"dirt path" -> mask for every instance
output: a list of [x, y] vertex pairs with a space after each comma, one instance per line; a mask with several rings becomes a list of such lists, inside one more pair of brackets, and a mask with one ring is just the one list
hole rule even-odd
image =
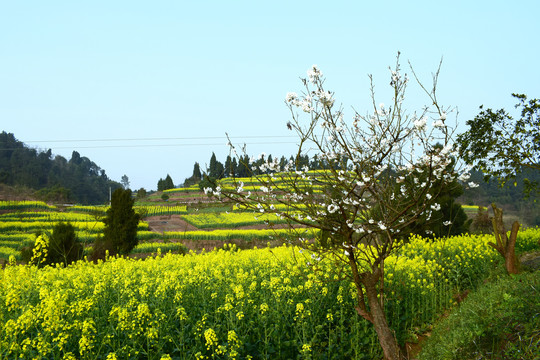
[[195, 231], [200, 229], [188, 223], [184, 220], [178, 215], [168, 215], [166, 216], [160, 216], [148, 217], [143, 220], [149, 224], [150, 231], [162, 233], [165, 231], [176, 231], [180, 232], [185, 231]]

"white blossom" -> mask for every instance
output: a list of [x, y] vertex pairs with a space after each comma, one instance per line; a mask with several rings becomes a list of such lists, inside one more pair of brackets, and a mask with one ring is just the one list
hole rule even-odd
[[239, 185], [237, 189], [237, 193], [239, 193], [243, 192], [243, 188], [244, 184], [241, 180], [239, 183]]
[[479, 186], [478, 184], [473, 182], [469, 182], [468, 185], [470, 188], [475, 188]]
[[442, 128], [446, 127], [446, 126], [442, 120], [438, 120], [433, 123], [433, 127], [438, 128]]
[[441, 208], [440, 204], [436, 203], [432, 205], [431, 204], [431, 208], [436, 211], [439, 211]]
[[310, 82], [314, 83], [322, 76], [322, 72], [318, 67], [318, 66], [314, 64], [307, 72]]
[[331, 204], [327, 206], [329, 207], [327, 208], [329, 213], [334, 213], [338, 208], [335, 204]]
[[427, 123], [427, 119], [424, 117], [421, 118], [414, 121], [414, 125], [416, 129], [416, 130], [420, 131], [424, 130]]
[[445, 226], [448, 226], [452, 224], [452, 222], [450, 221], [447, 221], [443, 222], [444, 227]]
[[327, 92], [323, 91], [319, 91], [317, 94], [322, 104], [331, 108], [334, 102], [334, 98], [333, 100], [332, 95], [328, 90]]
[[293, 103], [298, 99], [298, 95], [294, 92], [288, 92], [286, 96], [286, 102], [289, 103]]

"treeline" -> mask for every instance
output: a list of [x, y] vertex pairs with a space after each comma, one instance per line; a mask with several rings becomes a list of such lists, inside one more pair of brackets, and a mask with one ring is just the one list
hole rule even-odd
[[0, 135], [0, 183], [12, 186], [22, 186], [37, 190], [37, 195], [44, 200], [75, 202], [82, 204], [102, 204], [107, 202], [109, 198], [109, 189], [114, 190], [122, 186], [118, 183], [109, 179], [104, 170], [86, 157], [82, 157], [74, 150], [70, 160], [58, 155], [53, 156], [51, 150], [41, 151], [28, 147], [23, 143], [15, 138], [14, 134], [3, 131]]
[[[192, 176], [185, 180], [184, 185], [190, 185], [198, 182], [203, 178], [203, 174], [213, 179], [220, 179], [230, 177], [248, 177], [254, 175], [260, 175], [264, 173], [270, 173], [272, 170], [261, 168], [262, 164], [275, 162], [275, 158], [271, 154], [267, 156], [263, 155], [256, 158], [251, 158], [247, 155], [243, 155], [238, 160], [228, 155], [224, 163], [217, 160], [215, 153], [212, 153], [208, 166], [205, 170], [201, 170], [199, 163], [195, 163]], [[276, 171], [284, 171], [286, 165], [291, 163], [294, 169], [300, 169], [306, 166], [311, 170], [319, 170], [323, 168], [321, 161], [316, 157], [311, 158], [307, 155], [300, 155], [296, 157], [291, 156], [288, 158], [281, 156], [277, 162], [278, 165]], [[336, 169], [340, 169], [342, 161], [347, 164], [346, 158], [341, 161], [333, 164]]]
[[479, 185], [478, 187], [466, 189], [463, 194], [458, 200], [462, 203], [468, 205], [476, 205], [488, 207], [493, 203], [505, 210], [505, 214], [513, 213], [523, 222], [532, 225], [540, 225], [540, 203], [539, 199], [540, 191], [540, 187], [533, 191], [528, 196], [524, 195], [525, 184], [529, 183], [540, 182], [540, 172], [532, 169], [525, 169], [520, 173], [516, 174], [515, 181], [506, 183], [503, 187], [495, 178], [488, 179], [481, 171], [475, 170], [471, 171], [471, 180]]
[[476, 204], [482, 203], [486, 201], [501, 204], [513, 204], [517, 202], [536, 202], [539, 194], [540, 188], [536, 192], [531, 192], [528, 197], [525, 195], [524, 184], [538, 182], [540, 181], [540, 171], [526, 168], [520, 173], [516, 174], [515, 181], [507, 183], [503, 186], [494, 178], [487, 178], [481, 171], [475, 170], [471, 171], [471, 176], [470, 180], [478, 184], [479, 187], [471, 189], [465, 191], [463, 198], [467, 203]]
[[[468, 205], [480, 205], [486, 207], [493, 203], [503, 207], [507, 210], [521, 213], [529, 224], [540, 225], [540, 204], [537, 200], [539, 193], [531, 193], [529, 197], [524, 195], [524, 183], [540, 183], [540, 172], [532, 169], [527, 168], [516, 176], [515, 182], [502, 185], [495, 179], [487, 179], [482, 171], [472, 170], [470, 180], [479, 186], [475, 188], [463, 187], [463, 193], [457, 194], [459, 202]], [[229, 177], [246, 177], [271, 172], [267, 169], [261, 169], [261, 165], [267, 161], [271, 162], [275, 159], [271, 154], [254, 158], [244, 155], [238, 159], [228, 156], [223, 163], [218, 160], [213, 152], [206, 169], [201, 170], [199, 163], [195, 163], [192, 176], [185, 180], [184, 185], [188, 186], [204, 180], [204, 174], [213, 179], [219, 179]], [[294, 168], [300, 169], [306, 166], [311, 170], [321, 170], [325, 164], [315, 156], [311, 158], [307, 155], [300, 155], [296, 157], [292, 156], [288, 158], [281, 156], [278, 161], [279, 171], [283, 171], [287, 163], [292, 163]], [[338, 160], [332, 165], [338, 170], [351, 162], [344, 158]]]

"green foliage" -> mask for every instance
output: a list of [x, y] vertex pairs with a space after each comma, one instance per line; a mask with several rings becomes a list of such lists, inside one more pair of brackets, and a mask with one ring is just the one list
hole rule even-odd
[[175, 187], [172, 179], [168, 173], [165, 179], [160, 179], [158, 182], [157, 189], [158, 191], [162, 191], [170, 189], [172, 189]]
[[58, 155], [53, 157], [51, 150], [42, 152], [26, 147], [24, 143], [20, 142], [10, 133], [0, 132], [0, 182], [12, 186], [25, 186], [37, 190], [44, 190], [38, 196], [45, 200], [69, 200], [84, 204], [99, 204], [108, 201], [109, 187], [116, 188], [122, 185], [110, 180], [102, 169], [86, 157], [82, 157], [78, 152], [74, 151], [70, 160]]
[[137, 191], [136, 198], [138, 199], [142, 199], [146, 197], [147, 196], [147, 192], [146, 189], [142, 188], [141, 188]]
[[[527, 101], [527, 97], [522, 94], [511, 94], [520, 102], [514, 107], [521, 108], [520, 119], [515, 119], [503, 109], [496, 110], [480, 108], [480, 113], [472, 120], [467, 121], [470, 130], [458, 136], [457, 140], [460, 147], [460, 155], [468, 164], [475, 164], [489, 177], [496, 177], [502, 185], [511, 180], [515, 179], [517, 174], [528, 168], [536, 172], [540, 171], [540, 102], [537, 98]], [[539, 181], [523, 178], [524, 192], [528, 194], [535, 189], [540, 192]]]
[[492, 219], [489, 215], [487, 209], [479, 205], [477, 213], [474, 218], [471, 224], [471, 232], [476, 233], [492, 233], [493, 231]]
[[213, 178], [220, 179], [224, 177], [225, 175], [225, 168], [223, 164], [221, 162], [217, 161], [216, 156], [213, 152], [212, 154], [208, 170], [208, 176]]
[[124, 188], [124, 189], [128, 189], [130, 185], [130, 182], [128, 176], [124, 174], [121, 179], [121, 183]]
[[202, 178], [202, 174], [200, 168], [199, 162], [195, 162], [193, 170], [193, 173], [191, 177], [185, 179], [184, 182], [183, 186], [186, 187], [197, 184]]
[[82, 259], [83, 253], [83, 248], [82, 244], [78, 242], [78, 238], [75, 231], [75, 227], [69, 223], [59, 222], [54, 227], [50, 236], [44, 233], [40, 233], [36, 234], [36, 241], [32, 247], [26, 247], [21, 250], [21, 257], [23, 261], [35, 264], [41, 267], [46, 265], [61, 264], [66, 266], [78, 260]]
[[136, 213], [133, 207], [134, 201], [130, 190], [117, 189], [112, 195], [111, 205], [107, 212], [104, 220], [105, 226], [103, 233], [104, 235], [104, 241], [110, 243], [113, 254], [128, 254], [137, 244], [137, 228], [140, 218], [139, 214]]
[[202, 191], [207, 188], [212, 188], [210, 189], [215, 190], [217, 186], [216, 180], [217, 179], [209, 176], [204, 176], [204, 177], [199, 183], [199, 189]]
[[49, 250], [47, 259], [47, 263], [50, 264], [62, 263], [66, 266], [73, 262], [82, 258], [83, 250], [82, 244], [79, 243], [74, 226], [68, 223], [60, 222], [53, 229], [49, 244]]
[[[432, 236], [438, 238], [442, 237], [459, 235], [468, 232], [471, 221], [466, 214], [460, 204], [455, 200], [463, 194], [463, 186], [456, 180], [444, 183], [440, 180], [429, 179], [423, 174], [427, 173], [427, 169], [423, 169], [415, 173], [416, 181], [425, 183], [432, 182], [430, 190], [425, 196], [431, 199], [437, 199], [424, 214], [419, 217], [416, 221], [403, 231], [403, 235], [416, 234], [423, 236]], [[415, 182], [406, 177], [401, 177], [397, 174], [393, 176], [397, 179], [404, 179], [397, 182], [395, 191], [401, 191], [402, 185], [407, 189], [417, 186]]]
[[36, 196], [40, 199], [46, 202], [66, 203], [71, 201], [71, 191], [59, 185], [55, 185], [55, 186], [43, 188], [36, 192]]
[[538, 359], [540, 355], [540, 276], [536, 273], [526, 273], [511, 277], [505, 276], [495, 282], [488, 283], [469, 295], [462, 304], [436, 326], [420, 354], [420, 359], [479, 359], [483, 358], [508, 359]]

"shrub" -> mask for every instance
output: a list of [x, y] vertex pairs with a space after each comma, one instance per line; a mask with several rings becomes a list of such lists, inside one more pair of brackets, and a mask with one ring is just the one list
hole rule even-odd
[[74, 226], [68, 223], [58, 222], [54, 227], [50, 236], [45, 233], [36, 234], [36, 239], [34, 244], [31, 248], [26, 247], [21, 250], [21, 256], [24, 261], [38, 265], [40, 267], [47, 265], [51, 265], [59, 263], [66, 266], [82, 258], [83, 254], [83, 247], [78, 241]]
[[493, 230], [492, 219], [489, 215], [487, 209], [479, 205], [478, 211], [471, 225], [471, 231], [474, 233], [492, 233]]

